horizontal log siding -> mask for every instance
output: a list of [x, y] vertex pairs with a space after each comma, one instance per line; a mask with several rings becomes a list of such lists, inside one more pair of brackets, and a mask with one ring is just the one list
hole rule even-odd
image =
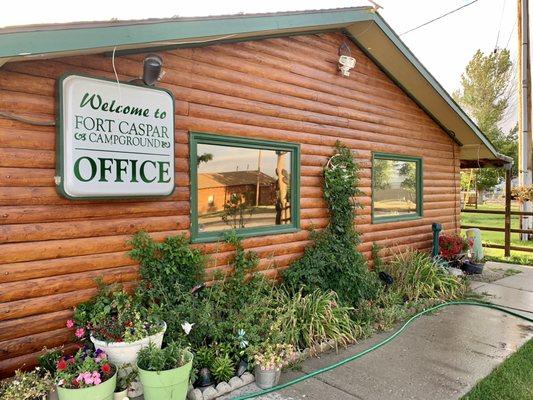
[[[459, 161], [453, 158], [459, 151], [443, 130], [354, 45], [350, 45], [358, 64], [349, 78], [342, 78], [337, 71], [337, 49], [346, 38], [336, 32], [170, 51], [163, 53], [165, 75], [160, 85], [172, 91], [176, 99], [176, 191], [170, 197], [145, 201], [70, 201], [58, 196], [54, 187], [55, 147], [55, 128], [31, 125], [0, 118], [0, 375], [7, 375], [22, 364], [31, 365], [42, 346], [55, 346], [70, 340], [63, 321], [72, 314], [69, 308], [95, 294], [95, 277], [104, 275], [106, 282], [124, 282], [129, 287], [138, 274], [138, 267], [128, 256], [128, 239], [139, 229], [150, 231], [158, 241], [169, 235], [189, 232], [189, 211], [188, 131], [192, 130], [265, 139], [297, 142], [301, 144], [301, 228], [324, 227], [329, 221], [322, 195], [320, 174], [338, 138], [356, 151], [357, 160], [362, 167], [360, 187], [364, 194], [359, 200], [364, 206], [356, 220], [363, 242], [359, 248], [369, 258], [372, 241], [386, 247], [429, 249], [431, 242], [431, 222], [441, 222], [446, 229], [456, 229], [459, 215], [458, 178]], [[47, 120], [55, 119], [55, 83], [62, 73], [75, 72], [114, 79], [111, 58], [95, 56], [11, 63], [0, 68], [0, 110]], [[370, 215], [371, 158], [372, 150], [424, 157], [424, 219], [372, 225]], [[306, 229], [296, 233], [245, 239], [243, 246], [260, 254], [260, 272], [273, 277], [299, 257], [310, 242]], [[208, 279], [218, 271], [226, 271], [232, 252], [227, 244], [210, 243], [197, 246], [210, 255]], [[132, 79], [141, 73], [143, 55], [117, 57], [116, 66], [120, 79]]]

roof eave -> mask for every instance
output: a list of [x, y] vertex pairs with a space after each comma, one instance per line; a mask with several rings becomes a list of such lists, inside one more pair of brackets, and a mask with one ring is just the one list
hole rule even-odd
[[195, 46], [231, 41], [241, 41], [269, 37], [322, 32], [342, 29], [394, 81], [438, 124], [460, 145], [464, 145], [461, 149], [460, 159], [499, 159], [499, 154], [488, 139], [416, 57], [378, 13], [371, 7], [356, 7], [342, 9], [266, 14], [139, 21], [125, 21], [102, 23], [70, 24], [60, 27], [42, 27], [38, 30], [9, 31], [0, 35], [0, 66], [3, 62], [41, 58], [51, 58], [75, 54], [90, 54], [115, 50], [119, 53], [141, 49], [147, 51], [172, 47]]

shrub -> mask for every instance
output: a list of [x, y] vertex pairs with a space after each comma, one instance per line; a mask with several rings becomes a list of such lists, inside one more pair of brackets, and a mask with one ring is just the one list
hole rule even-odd
[[380, 285], [374, 273], [369, 271], [364, 256], [356, 249], [360, 242], [359, 235], [355, 229], [354, 224], [356, 210], [359, 206], [354, 197], [360, 192], [357, 188], [359, 167], [354, 161], [352, 152], [345, 146], [337, 142], [335, 152], [324, 168], [324, 198], [328, 205], [330, 218], [330, 222], [327, 228], [320, 232], [313, 232], [312, 237], [314, 243], [306, 248], [303, 257], [294, 263], [283, 275], [285, 285], [295, 294], [302, 287], [305, 291], [319, 288], [325, 291], [333, 290], [337, 293], [341, 302], [355, 306], [363, 299], [375, 298]]
[[161, 350], [151, 342], [148, 346], [140, 350], [138, 356], [137, 364], [141, 369], [149, 371], [163, 371], [178, 368], [186, 364], [191, 361], [192, 357], [190, 352], [181, 348], [177, 343], [171, 343]]
[[258, 366], [263, 370], [278, 370], [287, 365], [296, 361], [298, 355], [293, 345], [288, 344], [266, 344], [256, 350], [254, 356], [254, 365]]
[[280, 293], [280, 306], [278, 310], [278, 316], [271, 330], [279, 330], [282, 334], [283, 341], [300, 349], [310, 348], [332, 340], [337, 344], [346, 345], [355, 341], [360, 329], [350, 318], [351, 307], [346, 307], [339, 304], [337, 295], [333, 291], [323, 292], [318, 288], [304, 295], [301, 290], [293, 296], [286, 293]]
[[466, 286], [462, 279], [451, 275], [426, 253], [415, 251], [406, 251], [396, 253], [391, 261], [383, 265], [383, 270], [388, 273], [395, 279], [391, 289], [399, 294], [406, 301], [410, 301], [417, 300], [421, 298], [438, 299], [454, 299], [460, 297], [465, 291]]
[[36, 370], [29, 372], [24, 372], [17, 370], [13, 378], [0, 382], [0, 399], [5, 400], [32, 400], [45, 398], [48, 391], [54, 387], [54, 383], [49, 373], [42, 374], [37, 368]]
[[205, 259], [199, 250], [191, 248], [186, 235], [168, 236], [162, 243], [156, 242], [145, 232], [138, 232], [130, 242], [133, 248], [130, 252], [130, 256], [141, 264], [140, 275], [144, 285], [143, 290], [145, 296], [149, 296], [154, 301], [164, 301], [168, 289], [179, 286], [189, 290], [195, 285], [202, 282], [204, 277]]
[[57, 362], [60, 360], [63, 354], [62, 348], [47, 349], [46, 346], [43, 350], [43, 355], [39, 356], [37, 360], [39, 367], [48, 372], [53, 376], [55, 375]]
[[89, 333], [97, 339], [109, 342], [132, 342], [154, 334], [162, 330], [162, 323], [149, 310], [142, 306], [140, 298], [132, 296], [123, 290], [119, 290], [115, 287], [104, 287], [101, 283], [99, 293], [89, 301], [80, 304], [75, 308], [73, 320], [67, 320], [67, 327], [75, 330], [76, 337], [80, 340], [86, 339]]
[[210, 367], [210, 371], [217, 382], [225, 382], [230, 380], [235, 374], [235, 369], [234, 362], [227, 353], [223, 356], [216, 357], [213, 363]]

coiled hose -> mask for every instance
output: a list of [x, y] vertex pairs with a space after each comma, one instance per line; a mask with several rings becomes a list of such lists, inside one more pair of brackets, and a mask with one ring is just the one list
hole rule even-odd
[[486, 302], [463, 300], [465, 301], [453, 301], [440, 304], [421, 311], [410, 318], [395, 332], [390, 336], [366, 350], [360, 352], [331, 365], [314, 371], [292, 380], [276, 386], [241, 396], [233, 398], [233, 400], [243, 400], [250, 399], [289, 387], [298, 383], [316, 376], [323, 373], [337, 368], [345, 364], [355, 360], [383, 346], [393, 340], [398, 336], [415, 320], [424, 315], [448, 306], [461, 305], [466, 305], [482, 307], [498, 310], [505, 313], [533, 323], [533, 319], [514, 312], [502, 307]]

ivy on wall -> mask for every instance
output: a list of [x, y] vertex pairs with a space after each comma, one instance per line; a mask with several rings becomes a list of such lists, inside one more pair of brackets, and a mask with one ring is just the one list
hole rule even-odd
[[380, 286], [375, 273], [369, 270], [363, 255], [357, 248], [360, 243], [360, 237], [355, 227], [356, 210], [360, 207], [355, 198], [360, 192], [358, 188], [359, 178], [359, 166], [355, 163], [353, 153], [344, 145], [337, 141], [334, 155], [329, 159], [323, 170], [323, 188], [324, 198], [327, 203], [330, 217], [330, 224], [323, 231], [312, 231], [313, 244], [306, 248], [303, 257], [294, 263], [284, 274], [285, 284], [293, 291], [303, 290], [310, 291], [319, 288], [323, 290], [335, 290], [343, 303], [355, 306], [362, 300], [375, 297]]

